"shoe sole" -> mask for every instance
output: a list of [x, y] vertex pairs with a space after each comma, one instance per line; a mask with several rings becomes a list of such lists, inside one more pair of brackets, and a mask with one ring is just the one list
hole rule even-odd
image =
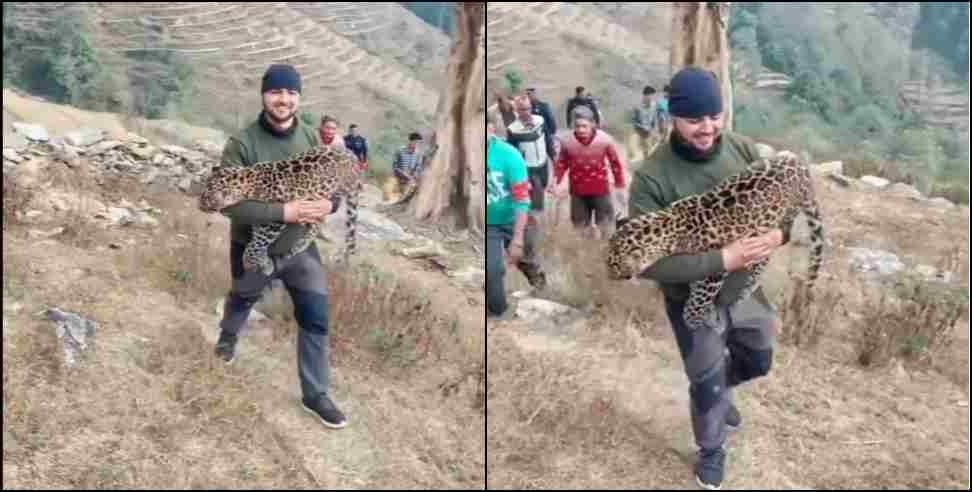
[[347, 426], [347, 420], [340, 424], [334, 424], [330, 423], [325, 420], [316, 412], [311, 409], [309, 409], [306, 405], [302, 404], [303, 410], [308, 413], [315, 417], [326, 427], [332, 429], [341, 429]]
[[701, 479], [696, 475], [695, 478], [696, 482], [698, 486], [705, 490], [712, 490], [717, 491], [721, 490], [721, 485], [717, 486], [703, 483]]

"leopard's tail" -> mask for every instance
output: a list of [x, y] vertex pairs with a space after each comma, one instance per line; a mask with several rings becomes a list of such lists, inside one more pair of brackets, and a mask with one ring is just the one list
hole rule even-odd
[[351, 256], [356, 253], [356, 228], [358, 213], [358, 202], [363, 186], [363, 181], [359, 178], [355, 183], [352, 190], [348, 193], [347, 200], [347, 216], [346, 227], [347, 233], [343, 259], [346, 264]]
[[819, 206], [816, 200], [812, 199], [806, 202], [803, 207], [807, 220], [810, 232], [810, 262], [807, 279], [807, 288], [811, 287], [818, 277], [822, 266], [825, 241], [823, 224], [821, 218]]

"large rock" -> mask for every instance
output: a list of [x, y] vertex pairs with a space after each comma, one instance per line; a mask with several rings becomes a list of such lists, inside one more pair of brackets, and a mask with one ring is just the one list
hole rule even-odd
[[866, 184], [879, 188], [884, 188], [890, 185], [890, 181], [886, 179], [878, 177], [872, 176], [864, 176], [860, 178], [860, 181]]
[[81, 129], [64, 134], [64, 140], [69, 144], [75, 147], [87, 147], [95, 144], [101, 141], [106, 137], [105, 132], [93, 129]]
[[43, 142], [47, 142], [50, 140], [50, 136], [47, 130], [43, 126], [17, 122], [12, 124], [14, 131], [31, 141]]
[[3, 148], [2, 154], [4, 159], [16, 163], [21, 163], [24, 159], [18, 154], [16, 150], [9, 148]]
[[[404, 231], [400, 225], [384, 216], [368, 209], [359, 209], [356, 228], [358, 238], [373, 241], [385, 241], [406, 240], [415, 237]], [[346, 232], [346, 201], [342, 201], [341, 208], [335, 213], [329, 215], [325, 221], [324, 232], [330, 237], [344, 239]]]
[[883, 276], [893, 275], [905, 269], [905, 266], [895, 254], [885, 251], [862, 248], [847, 248], [851, 254], [850, 265], [853, 270], [860, 273]]
[[886, 188], [886, 192], [914, 199], [920, 199], [924, 197], [921, 192], [912, 186], [904, 183], [895, 183]]
[[83, 352], [92, 344], [98, 327], [97, 323], [72, 312], [64, 311], [57, 308], [52, 308], [44, 312], [48, 319], [56, 323], [56, 331], [58, 338], [62, 340], [65, 356], [64, 363], [69, 366], [74, 365]]

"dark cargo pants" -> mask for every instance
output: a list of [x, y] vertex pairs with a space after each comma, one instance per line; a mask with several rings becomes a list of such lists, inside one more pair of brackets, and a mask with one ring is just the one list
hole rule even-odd
[[701, 449], [715, 449], [724, 445], [727, 434], [725, 422], [732, 396], [730, 390], [740, 384], [768, 374], [772, 363], [775, 314], [760, 289], [732, 309], [726, 307], [720, 308], [718, 322], [724, 326], [721, 336], [714, 326], [693, 331], [687, 327], [682, 316], [684, 303], [666, 299], [666, 311], [673, 328], [686, 373], [690, 382], [690, 412], [696, 443]]
[[294, 315], [299, 327], [297, 350], [299, 377], [303, 398], [310, 400], [327, 393], [329, 380], [328, 296], [322, 261], [315, 242], [303, 252], [285, 260], [271, 256], [275, 271], [269, 277], [258, 271], [243, 271], [242, 258], [245, 245], [231, 241], [230, 258], [232, 288], [224, 303], [224, 316], [220, 324], [221, 331], [238, 337], [253, 307], [259, 300], [265, 288], [275, 279], [280, 279], [291, 297], [294, 307]]

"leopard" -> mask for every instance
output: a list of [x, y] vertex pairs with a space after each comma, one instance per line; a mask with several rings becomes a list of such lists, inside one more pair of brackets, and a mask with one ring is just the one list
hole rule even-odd
[[[740, 239], [754, 237], [779, 227], [788, 237], [798, 215], [803, 212], [809, 227], [809, 266], [804, 285], [812, 303], [812, 288], [819, 275], [825, 246], [824, 227], [810, 169], [800, 157], [790, 151], [780, 151], [773, 156], [754, 161], [744, 170], [725, 179], [705, 193], [687, 196], [660, 210], [619, 221], [615, 233], [609, 238], [606, 257], [608, 275], [611, 280], [632, 280], [641, 275], [660, 259], [678, 254], [701, 254], [714, 249], [720, 249]], [[729, 272], [721, 272], [688, 284], [690, 293], [683, 312], [683, 317], [689, 329], [696, 330], [707, 325], [716, 313], [714, 302]], [[733, 307], [753, 294], [768, 263], [767, 257], [747, 268], [749, 274], [739, 296], [729, 303]]]
[[[356, 228], [359, 196], [363, 187], [361, 172], [356, 159], [352, 155], [337, 149], [321, 146], [295, 154], [285, 159], [259, 162], [249, 166], [222, 165], [213, 168], [198, 199], [198, 208], [205, 213], [216, 212], [245, 200], [286, 203], [295, 200], [346, 199], [347, 229], [344, 248], [338, 261], [346, 265], [356, 250]], [[251, 239], [244, 250], [243, 259], [244, 270], [252, 271], [257, 270], [268, 276], [272, 274], [274, 265], [269, 253], [270, 247], [280, 236], [287, 224], [280, 222], [272, 222], [253, 226]], [[305, 232], [280, 259], [285, 260], [304, 251], [314, 240], [320, 231], [321, 223], [312, 223], [305, 228]]]

